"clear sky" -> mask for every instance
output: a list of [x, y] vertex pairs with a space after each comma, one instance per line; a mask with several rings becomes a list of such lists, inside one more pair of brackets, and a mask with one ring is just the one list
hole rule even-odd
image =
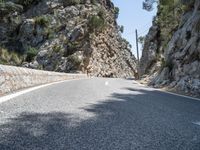
[[[138, 29], [138, 32], [139, 36], [143, 36], [147, 34], [148, 32], [149, 27], [151, 27], [153, 15], [154, 17], [156, 14], [156, 6], [155, 8], [152, 12], [148, 12], [142, 9], [142, 4], [143, 0], [112, 0], [112, 1], [115, 5], [115, 6], [119, 7], [120, 11], [119, 15], [118, 22], [119, 25], [123, 25], [125, 30], [124, 29], [123, 37], [127, 39], [131, 44], [133, 48], [132, 49], [133, 54], [136, 56], [136, 50], [135, 33], [135, 29]], [[141, 45], [140, 47], [140, 57], [141, 55]]]

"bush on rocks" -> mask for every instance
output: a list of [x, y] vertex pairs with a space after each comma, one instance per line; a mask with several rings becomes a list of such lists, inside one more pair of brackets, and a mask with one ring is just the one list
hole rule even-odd
[[32, 47], [28, 47], [26, 54], [27, 56], [26, 57], [26, 61], [31, 62], [37, 54], [38, 52], [38, 50], [37, 49]]

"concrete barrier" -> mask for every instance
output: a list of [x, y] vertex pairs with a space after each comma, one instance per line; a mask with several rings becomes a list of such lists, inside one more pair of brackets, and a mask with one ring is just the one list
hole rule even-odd
[[9, 66], [4, 65], [0, 65], [0, 96], [4, 95], [4, 94], [8, 93], [25, 88], [26, 88], [38, 85], [50, 83], [60, 81], [74, 79], [87, 78], [87, 75], [85, 74], [74, 74], [62, 73], [46, 71], [37, 70], [19, 67]]

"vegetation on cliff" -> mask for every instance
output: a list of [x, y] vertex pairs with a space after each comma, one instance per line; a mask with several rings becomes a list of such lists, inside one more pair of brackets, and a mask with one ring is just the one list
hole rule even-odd
[[[153, 25], [150, 30], [145, 39], [142, 57], [140, 66], [141, 74], [147, 74], [149, 79], [149, 84], [153, 85], [157, 87], [167, 86], [174, 89], [187, 93], [200, 94], [200, 72], [199, 68], [200, 68], [199, 35], [199, 30], [200, 14], [199, 16], [200, 0], [161, 0], [157, 2], [158, 4], [158, 12], [156, 17], [154, 18]], [[151, 0], [146, 0], [144, 3], [144, 9], [151, 11], [155, 2]]]
[[120, 32], [123, 32], [123, 26], [118, 26], [116, 20], [119, 13], [119, 8], [115, 7], [110, 0], [61, 0], [57, 1], [49, 0], [6, 0], [0, 2], [0, 47], [9, 55], [9, 59], [14, 53], [17, 60], [17, 57], [19, 61], [5, 61], [5, 53], [0, 57], [1, 63], [6, 64], [18, 65], [36, 69], [42, 69], [51, 71], [70, 72], [82, 72], [97, 76], [106, 76], [119, 77], [132, 76], [136, 73], [135, 68], [135, 59], [130, 50], [130, 44], [122, 38]]

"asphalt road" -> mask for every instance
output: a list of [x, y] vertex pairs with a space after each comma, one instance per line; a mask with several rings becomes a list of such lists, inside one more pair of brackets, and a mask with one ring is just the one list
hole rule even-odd
[[120, 79], [109, 79], [96, 78], [60, 83], [36, 90], [30, 93], [25, 94], [0, 104], [0, 150], [91, 150], [200, 150], [200, 101], [173, 95], [157, 91], [149, 88], [145, 88], [130, 80]]

